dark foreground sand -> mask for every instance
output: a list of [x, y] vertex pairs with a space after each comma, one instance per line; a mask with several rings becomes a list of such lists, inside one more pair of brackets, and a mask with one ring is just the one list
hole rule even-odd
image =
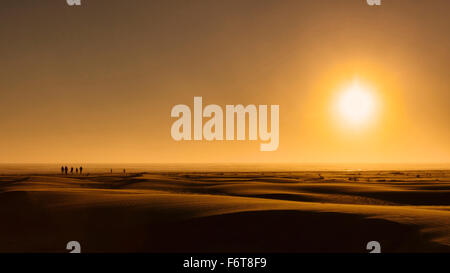
[[16, 175], [0, 176], [0, 252], [66, 252], [66, 243], [73, 240], [80, 241], [83, 252], [366, 252], [366, 243], [373, 240], [380, 241], [383, 252], [450, 252], [450, 171], [411, 171], [403, 172], [372, 171], [364, 172], [319, 172], [209, 173], [143, 173], [126, 176], [95, 174], [89, 176], [33, 175]]

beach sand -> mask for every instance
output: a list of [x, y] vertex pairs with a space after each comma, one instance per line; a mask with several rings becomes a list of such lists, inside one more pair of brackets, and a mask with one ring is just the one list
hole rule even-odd
[[0, 176], [0, 252], [68, 252], [65, 245], [70, 241], [80, 241], [82, 252], [195, 252], [199, 253], [218, 252], [368, 252], [365, 245], [370, 241], [380, 241], [382, 252], [450, 252], [450, 171], [390, 171], [266, 172], [163, 172], [136, 173], [128, 175], [93, 173], [88, 176], [68, 176], [53, 174], [9, 174]]

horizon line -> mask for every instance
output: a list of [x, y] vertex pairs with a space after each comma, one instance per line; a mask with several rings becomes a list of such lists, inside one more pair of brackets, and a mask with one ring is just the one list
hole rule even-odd
[[106, 165], [110, 164], [117, 165], [121, 164], [126, 165], [193, 165], [350, 165], [348, 164], [355, 165], [450, 165], [450, 162], [82, 162], [78, 161], [70, 162], [63, 161], [59, 162], [0, 162], [0, 163], [5, 165], [9, 164], [14, 165], [22, 164], [26, 165], [59, 164], [91, 164]]

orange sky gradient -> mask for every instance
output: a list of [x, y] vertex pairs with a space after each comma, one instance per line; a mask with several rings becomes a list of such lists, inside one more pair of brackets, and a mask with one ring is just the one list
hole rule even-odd
[[[384, 0], [380, 7], [368, 6], [365, 0], [277, 1], [273, 0], [211, 1], [118, 1], [84, 0], [81, 7], [68, 7], [64, 1], [26, 1], [6, 0], [0, 8], [1, 65], [0, 70], [0, 163], [51, 163], [55, 162], [116, 163], [188, 163], [211, 162], [260, 163], [450, 163], [450, 16], [450, 2], [446, 0], [421, 1], [417, 0]], [[174, 141], [169, 132], [174, 119], [170, 117], [171, 108], [178, 103], [193, 106], [193, 96], [202, 96], [204, 104], [257, 104], [280, 105], [280, 141], [278, 151], [262, 153], [259, 149], [260, 141]], [[347, 128], [334, 112], [337, 93], [355, 78], [371, 87], [378, 103], [377, 111], [370, 124], [356, 128]]]

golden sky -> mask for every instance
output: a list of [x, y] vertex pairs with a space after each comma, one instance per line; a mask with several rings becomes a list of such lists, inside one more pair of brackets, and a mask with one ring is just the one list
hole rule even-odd
[[[281, 1], [277, 0], [169, 1], [82, 0], [82, 7], [68, 7], [64, 1], [29, 1], [7, 0], [0, 5], [0, 47], [0, 163], [97, 162], [107, 163], [198, 162], [333, 163], [351, 162], [366, 163], [450, 163], [450, 157], [450, 16], [450, 2], [446, 0], [383, 0], [380, 7], [369, 7], [364, 0]], [[178, 103], [193, 106], [193, 96], [203, 96], [203, 104], [257, 104], [280, 105], [280, 143], [277, 152], [263, 152], [259, 150], [260, 141], [175, 142], [169, 131], [175, 119], [170, 117], [171, 108]], [[335, 110], [340, 95], [355, 80], [370, 89], [377, 106], [369, 121], [357, 126], [348, 126]]]

